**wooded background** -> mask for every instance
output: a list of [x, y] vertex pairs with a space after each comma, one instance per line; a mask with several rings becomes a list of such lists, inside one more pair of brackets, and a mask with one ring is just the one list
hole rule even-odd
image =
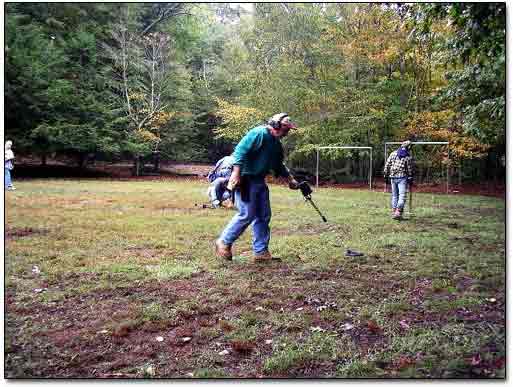
[[476, 180], [505, 178], [505, 33], [506, 3], [397, 4], [393, 3], [267, 3], [248, 4], [226, 3], [195, 4], [181, 3], [5, 3], [5, 138], [14, 141], [15, 153], [40, 157], [43, 165], [49, 157], [72, 156], [82, 167], [89, 156], [111, 161], [159, 154], [161, 159], [211, 163], [230, 152], [246, 131], [278, 112], [288, 112], [300, 127], [284, 141], [289, 162], [296, 165], [311, 157], [315, 146], [336, 145], [374, 146], [374, 162], [377, 173], [382, 169], [385, 141], [450, 141], [450, 149], [439, 147], [426, 151], [431, 162], [444, 170], [446, 163], [465, 177]]

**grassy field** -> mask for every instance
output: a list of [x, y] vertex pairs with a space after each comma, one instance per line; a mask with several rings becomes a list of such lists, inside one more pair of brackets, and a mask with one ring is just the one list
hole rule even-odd
[[[414, 214], [400, 223], [389, 218], [388, 194], [358, 190], [319, 189], [312, 196], [329, 221], [325, 224], [299, 193], [278, 185], [271, 185], [271, 200], [273, 209], [271, 251], [283, 261], [266, 264], [251, 264], [251, 230], [236, 243], [234, 262], [222, 262], [213, 255], [212, 243], [235, 211], [226, 209], [204, 209], [206, 183], [182, 179], [153, 181], [43, 180], [17, 181], [17, 191], [6, 192], [5, 214], [5, 376], [9, 378], [28, 377], [125, 377], [210, 378], [232, 377], [405, 378], [502, 378], [505, 374], [505, 205], [502, 199], [473, 196], [414, 194]], [[346, 249], [362, 251], [364, 257], [344, 257]]]

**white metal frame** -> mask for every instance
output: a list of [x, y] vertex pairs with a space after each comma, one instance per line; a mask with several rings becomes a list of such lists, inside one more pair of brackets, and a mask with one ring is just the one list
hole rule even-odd
[[373, 159], [373, 155], [372, 153], [373, 149], [372, 147], [360, 146], [321, 146], [316, 148], [317, 157], [316, 168], [316, 186], [319, 187], [319, 160], [320, 150], [325, 149], [366, 149], [370, 150], [370, 158], [369, 179], [369, 189], [372, 190], [372, 179]]
[[[411, 142], [412, 145], [449, 145], [449, 142], [427, 142], [422, 141], [418, 142]], [[403, 143], [401, 142], [385, 142], [385, 164], [388, 158], [387, 149], [388, 144], [389, 145], [399, 145]], [[450, 179], [449, 170], [449, 164], [447, 164], [446, 175], [446, 192], [448, 195], [449, 191], [449, 183]], [[384, 192], [387, 192], [387, 183], [385, 178], [385, 185]]]

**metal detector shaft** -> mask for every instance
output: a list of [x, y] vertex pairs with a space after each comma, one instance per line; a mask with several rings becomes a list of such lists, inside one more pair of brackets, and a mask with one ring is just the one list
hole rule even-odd
[[317, 207], [313, 201], [312, 202], [311, 198], [307, 197], [306, 200], [311, 204], [321, 217], [324, 222], [327, 222], [327, 220]]

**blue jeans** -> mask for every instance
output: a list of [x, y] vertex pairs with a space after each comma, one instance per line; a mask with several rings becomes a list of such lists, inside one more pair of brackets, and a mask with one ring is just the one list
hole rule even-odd
[[10, 169], [6, 168], [4, 168], [4, 188], [12, 187], [12, 182], [11, 178]]
[[402, 211], [404, 207], [406, 199], [407, 187], [407, 177], [402, 177], [398, 178], [391, 178], [391, 186], [392, 192], [391, 205], [393, 209], [398, 208]]
[[270, 229], [269, 225], [271, 218], [271, 211], [269, 195], [269, 190], [265, 182], [264, 178], [255, 178], [250, 181], [249, 192], [249, 201], [245, 202], [241, 200], [240, 190], [235, 190], [235, 205], [238, 210], [238, 214], [236, 214], [222, 232], [220, 237], [221, 241], [227, 245], [232, 245], [250, 224], [252, 225], [253, 235], [253, 250], [255, 254], [261, 254], [268, 250], [270, 238]]

